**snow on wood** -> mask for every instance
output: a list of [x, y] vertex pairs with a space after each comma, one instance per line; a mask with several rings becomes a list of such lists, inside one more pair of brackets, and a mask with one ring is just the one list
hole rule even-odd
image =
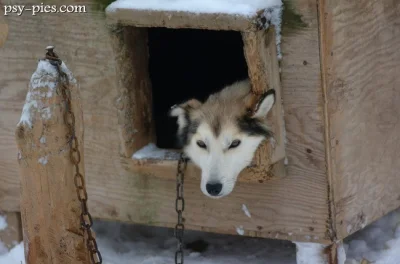
[[[67, 127], [64, 121], [64, 114], [66, 110], [66, 100], [62, 97], [61, 86], [56, 68], [47, 60], [41, 60], [32, 76], [23, 112], [15, 134], [19, 153], [18, 160], [20, 170], [21, 192], [21, 215], [24, 234], [24, 242], [25, 256], [30, 264], [39, 264], [64, 263], [66, 258], [70, 264], [88, 263], [89, 255], [84, 243], [80, 219], [81, 206], [78, 200], [74, 180], [75, 169], [70, 160], [69, 151], [70, 147]], [[84, 176], [83, 129], [83, 115], [79, 89], [76, 80], [63, 62], [61, 69], [68, 75], [69, 83], [67, 88], [71, 98], [71, 108], [75, 117], [75, 136], [78, 142], [81, 160], [79, 167], [80, 171]], [[63, 243], [54, 243], [54, 237], [59, 241]], [[42, 143], [45, 138], [46, 145]]]
[[237, 234], [243, 236], [245, 232], [243, 226], [238, 226], [240, 227], [236, 227]]
[[[277, 54], [279, 61], [282, 57], [280, 45], [281, 41], [281, 28], [283, 4], [281, 0], [194, 0], [150, 0], [146, 1], [138, 0], [117, 0], [109, 5], [106, 10], [107, 14], [111, 15], [117, 13], [121, 10], [133, 10], [171, 12], [185, 12], [191, 14], [206, 14], [229, 15], [236, 17], [241, 17], [248, 18], [253, 23], [266, 28], [273, 24], [275, 28], [277, 50]], [[169, 14], [162, 20], [164, 25], [173, 17], [173, 14]], [[149, 20], [155, 25], [159, 24], [154, 18]], [[197, 20], [199, 17], [188, 17], [189, 20]], [[228, 23], [230, 28], [232, 25], [235, 19]], [[130, 16], [128, 15], [123, 22], [126, 23]], [[185, 28], [188, 23], [180, 22], [186, 25], [180, 25]], [[210, 27], [210, 25], [207, 26], [203, 25], [200, 27]], [[221, 19], [220, 15], [217, 19]], [[142, 20], [139, 24], [143, 24]]]
[[244, 212], [247, 217], [251, 218], [251, 216], [250, 212], [245, 204], [243, 204], [242, 207], [243, 212]]
[[282, 4], [281, 0], [207, 0], [149, 0], [145, 1], [139, 0], [118, 0], [107, 7], [108, 11], [111, 11], [119, 8], [124, 9], [154, 10], [167, 11], [180, 11], [198, 13], [220, 13], [247, 16], [252, 16], [256, 15], [257, 11], [264, 9], [276, 8], [280, 8]]
[[164, 149], [161, 149], [157, 147], [154, 143], [150, 143], [144, 147], [133, 154], [132, 158], [135, 159], [150, 159], [171, 160], [178, 160], [180, 156], [180, 153]]
[[8, 225], [7, 224], [6, 217], [1, 215], [0, 216], [0, 231], [4, 230], [6, 229]]
[[[51, 118], [51, 113], [52, 109], [44, 106], [43, 100], [50, 99], [53, 95], [57, 86], [57, 78], [58, 74], [54, 66], [50, 64], [47, 60], [40, 60], [37, 67], [36, 71], [32, 75], [29, 86], [29, 90], [26, 96], [25, 104], [24, 104], [20, 120], [18, 125], [25, 124], [32, 128], [33, 119], [35, 118], [36, 111], [43, 119], [48, 120]], [[61, 66], [62, 70], [69, 76], [71, 84], [76, 84], [76, 80], [71, 73], [64, 63]]]

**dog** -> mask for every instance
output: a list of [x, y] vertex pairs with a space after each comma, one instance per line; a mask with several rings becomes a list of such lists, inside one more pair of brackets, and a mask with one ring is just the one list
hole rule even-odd
[[197, 166], [201, 169], [201, 191], [207, 196], [213, 198], [220, 198], [228, 195], [233, 191], [237, 178], [241, 171], [251, 164], [255, 152], [263, 140], [273, 137], [273, 134], [268, 125], [266, 119], [267, 115], [275, 103], [275, 89], [270, 89], [260, 96], [252, 93], [250, 80], [246, 79], [227, 86], [220, 91], [209, 96], [207, 100], [203, 103], [196, 99], [192, 99], [172, 107], [169, 113], [170, 117], [176, 117], [178, 126], [177, 137], [186, 156]]

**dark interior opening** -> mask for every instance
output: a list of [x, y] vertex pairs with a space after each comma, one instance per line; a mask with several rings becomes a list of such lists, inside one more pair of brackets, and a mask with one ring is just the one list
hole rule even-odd
[[171, 149], [181, 148], [177, 145], [176, 134], [177, 127], [176, 118], [168, 117], [168, 113], [172, 105], [194, 98], [203, 101], [211, 94], [236, 81], [248, 78], [248, 72], [243, 50], [243, 42], [240, 32], [230, 31], [215, 31], [195, 29], [181, 29], [149, 28], [149, 72], [153, 91], [153, 116], [155, 123], [157, 141], [156, 145], [160, 148]]

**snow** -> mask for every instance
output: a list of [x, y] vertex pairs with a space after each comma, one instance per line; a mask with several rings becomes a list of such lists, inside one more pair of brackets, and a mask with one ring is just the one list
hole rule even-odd
[[180, 152], [176, 152], [158, 148], [154, 143], [149, 143], [148, 145], [144, 146], [144, 147], [133, 154], [132, 158], [140, 160], [141, 159], [153, 159], [172, 160], [178, 160], [180, 156]]
[[251, 218], [251, 214], [246, 205], [244, 203], [242, 206], [242, 209], [246, 216], [249, 216], [247, 217]]
[[[42, 118], [46, 120], [51, 118], [51, 109], [47, 107], [43, 107], [43, 103], [41, 102], [41, 98], [48, 98], [52, 97], [53, 93], [57, 87], [57, 83], [58, 75], [56, 68], [47, 60], [39, 60], [36, 71], [32, 74], [29, 86], [29, 90], [26, 96], [25, 104], [24, 104], [20, 120], [18, 125], [25, 124], [31, 128], [32, 128], [32, 113], [37, 109], [41, 115]], [[71, 72], [66, 66], [63, 61], [61, 68], [68, 76], [71, 84], [77, 84], [76, 79], [73, 77]]]
[[38, 162], [42, 164], [42, 165], [46, 165], [48, 162], [48, 156], [43, 156], [45, 157], [40, 157], [38, 160]]
[[23, 244], [22, 242], [18, 244], [13, 248], [6, 254], [0, 254], [0, 264], [25, 264], [24, 253], [24, 249]]
[[252, 16], [256, 15], [256, 12], [260, 10], [276, 7], [281, 7], [283, 1], [279, 0], [149, 0], [145, 1], [139, 0], [117, 0], [109, 5], [107, 8], [107, 12], [113, 11], [117, 9], [128, 9], [149, 10], [172, 11], [180, 11], [198, 13], [221, 13], [246, 16]]
[[243, 226], [238, 226], [240, 227], [236, 227], [236, 230], [237, 234], [243, 236], [245, 232], [243, 228]]
[[5, 216], [1, 216], [0, 214], [0, 231], [5, 230], [7, 227], [7, 223], [6, 218]]
[[375, 264], [400, 264], [400, 209], [391, 213], [376, 222], [371, 224], [361, 231], [354, 234], [350, 237], [352, 239], [345, 245], [344, 245], [347, 250], [347, 259], [345, 263], [348, 264], [358, 263], [364, 259]]
[[[302, 250], [296, 252], [295, 245], [287, 241], [253, 238], [241, 236], [234, 236], [222, 235], [185, 230], [185, 263], [192, 264], [240, 264], [245, 263], [258, 264], [298, 264], [302, 263], [313, 264], [324, 264], [325, 259], [322, 254], [314, 254], [323, 251], [323, 246], [315, 243], [296, 243], [297, 247]], [[176, 241], [173, 237], [173, 229], [149, 227], [112, 222], [96, 221], [94, 227], [97, 235], [99, 247], [103, 257], [103, 264], [128, 264], [132, 263], [145, 264], [168, 264], [173, 263], [174, 252], [176, 248]], [[363, 260], [376, 264], [400, 264], [400, 209], [386, 216], [349, 237], [339, 249], [339, 264], [361, 264]], [[17, 245], [9, 251], [0, 243], [0, 264], [25, 264], [23, 242]], [[4, 227], [5, 218], [0, 217]], [[243, 227], [237, 228], [244, 232]], [[300, 260], [296, 263], [296, 257]]]
[[328, 264], [327, 261], [327, 257], [324, 253], [325, 246], [320, 244], [314, 243], [297, 243], [296, 241], [297, 253], [296, 257], [297, 261], [297, 264]]

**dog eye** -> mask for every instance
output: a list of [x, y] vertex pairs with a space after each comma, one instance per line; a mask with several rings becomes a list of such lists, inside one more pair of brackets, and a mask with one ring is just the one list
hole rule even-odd
[[205, 150], [206, 146], [206, 145], [203, 141], [199, 140], [196, 142], [197, 144], [200, 148], [204, 148]]
[[233, 142], [232, 140], [231, 146], [230, 144], [229, 149], [234, 148], [235, 148], [240, 145], [241, 141], [239, 140], [234, 140]]

